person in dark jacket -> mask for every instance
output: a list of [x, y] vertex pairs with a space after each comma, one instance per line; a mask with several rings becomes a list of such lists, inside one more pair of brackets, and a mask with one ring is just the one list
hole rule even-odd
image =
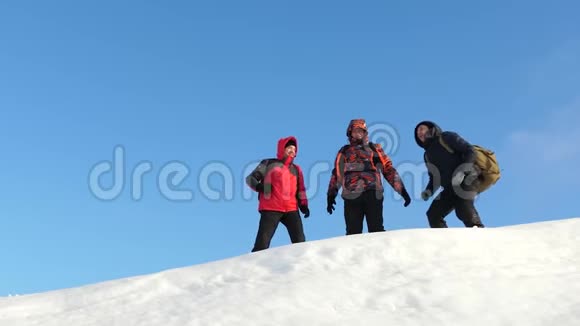
[[453, 210], [466, 227], [483, 227], [479, 214], [474, 205], [474, 201], [477, 194], [476, 190], [481, 176], [480, 172], [475, 164], [475, 153], [472, 145], [455, 132], [442, 130], [437, 124], [431, 121], [422, 121], [415, 126], [414, 135], [417, 145], [424, 149], [424, 160], [428, 170], [429, 180], [425, 190], [421, 194], [422, 199], [426, 201], [442, 186], [443, 190], [433, 202], [426, 213], [431, 228], [447, 228], [445, 217]]
[[252, 252], [269, 248], [272, 239], [279, 223], [283, 224], [287, 229], [292, 243], [305, 242], [305, 237], [299, 209], [307, 219], [310, 215], [302, 171], [294, 161], [298, 151], [298, 143], [296, 137], [290, 136], [279, 140], [277, 146], [277, 158], [263, 159], [257, 166], [246, 178], [247, 185], [258, 193], [260, 219], [259, 226]]
[[346, 234], [360, 234], [363, 230], [363, 222], [366, 215], [366, 219], [368, 232], [379, 232], [384, 231], [383, 212], [384, 190], [382, 183], [382, 175], [386, 179], [393, 189], [405, 199], [404, 205], [406, 208], [410, 204], [411, 200], [397, 171], [394, 167], [391, 160], [383, 150], [380, 144], [369, 143], [367, 126], [364, 119], [352, 119], [349, 124], [346, 133], [349, 143], [341, 148], [337, 153], [327, 193], [327, 210], [329, 214], [333, 213], [338, 193], [342, 187], [342, 197], [344, 201], [344, 215], [346, 226]]

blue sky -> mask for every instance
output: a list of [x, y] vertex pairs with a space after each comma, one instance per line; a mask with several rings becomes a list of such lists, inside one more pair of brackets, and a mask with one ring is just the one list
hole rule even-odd
[[[334, 215], [325, 213], [325, 193], [334, 156], [346, 140], [344, 133], [350, 118], [365, 118], [379, 139], [385, 141], [394, 164], [405, 171], [421, 171], [422, 154], [411, 134], [416, 123], [427, 118], [463, 135], [468, 140], [496, 150], [504, 173], [501, 182], [476, 202], [485, 224], [492, 227], [580, 216], [575, 191], [580, 186], [578, 132], [580, 113], [580, 37], [579, 4], [575, 1], [488, 1], [477, 4], [457, 1], [431, 3], [414, 1], [210, 1], [202, 2], [104, 1], [75, 1], [39, 2], [4, 1], [0, 6], [0, 140], [3, 152], [0, 173], [0, 295], [22, 294], [59, 289], [197, 264], [244, 254], [251, 250], [258, 222], [257, 198], [247, 196], [244, 175], [258, 160], [275, 155], [277, 139], [293, 134], [300, 141], [297, 162], [305, 171], [312, 216], [304, 221], [307, 241], [344, 235], [341, 200]], [[425, 214], [429, 204], [418, 199], [424, 184], [415, 182], [411, 172], [403, 176], [415, 199], [409, 208], [388, 188], [384, 207], [385, 227], [390, 230], [428, 227]], [[100, 200], [90, 188], [90, 171], [102, 161], [112, 161], [115, 148], [123, 149], [124, 163], [122, 190], [114, 200]], [[178, 189], [191, 191], [192, 200], [169, 200], [156, 179], [172, 163], [188, 170]], [[143, 176], [142, 198], [134, 198], [131, 187], [133, 170], [145, 161], [152, 169]], [[271, 246], [289, 244], [285, 228], [279, 227]], [[121, 179], [109, 173], [101, 177], [101, 187], [108, 188]], [[451, 227], [462, 227], [453, 213], [446, 219]], [[211, 189], [223, 190], [220, 199], [210, 198]]]

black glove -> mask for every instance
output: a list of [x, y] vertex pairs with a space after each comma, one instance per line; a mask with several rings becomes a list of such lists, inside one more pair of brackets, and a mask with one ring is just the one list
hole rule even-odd
[[421, 194], [421, 198], [425, 201], [429, 199], [432, 195], [432, 191], [428, 189], [424, 190]]
[[300, 211], [304, 214], [304, 218], [308, 218], [310, 216], [310, 212], [308, 206], [299, 206]]
[[402, 196], [405, 201], [404, 203], [404, 207], [406, 207], [410, 205], [411, 201], [411, 199], [408, 193], [404, 187], [402, 191]]
[[258, 183], [255, 188], [257, 192], [262, 193], [263, 193], [264, 189], [264, 187], [263, 183]]
[[336, 204], [335, 196], [331, 195], [328, 195], [327, 198], [327, 212], [330, 214], [332, 214], [335, 209], [334, 205]]
[[465, 186], [471, 186], [474, 181], [478, 178], [478, 172], [473, 163], [464, 163], [457, 172], [453, 175], [452, 180], [452, 186], [456, 187], [464, 185]]
[[472, 186], [475, 180], [476, 181], [478, 178], [478, 171], [474, 169], [469, 169], [471, 170], [466, 171], [465, 176], [463, 180], [463, 184], [467, 186]]

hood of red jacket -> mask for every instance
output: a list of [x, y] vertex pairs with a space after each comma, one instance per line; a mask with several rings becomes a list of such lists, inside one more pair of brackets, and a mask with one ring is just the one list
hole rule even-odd
[[288, 143], [288, 142], [292, 141], [295, 143], [296, 149], [296, 157], [298, 153], [298, 143], [296, 137], [292, 136], [291, 136], [279, 139], [277, 146], [277, 158], [281, 160], [284, 158], [284, 152], [285, 148]]

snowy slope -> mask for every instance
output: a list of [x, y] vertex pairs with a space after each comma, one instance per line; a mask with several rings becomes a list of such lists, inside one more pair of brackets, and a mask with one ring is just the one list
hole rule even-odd
[[563, 220], [498, 228], [476, 229], [416, 229], [335, 238], [281, 247], [216, 262], [82, 287], [32, 295], [0, 299], [0, 326], [36, 325], [41, 326], [95, 325], [114, 326], [257, 325], [459, 325], [541, 325], [580, 326], [580, 219]]

